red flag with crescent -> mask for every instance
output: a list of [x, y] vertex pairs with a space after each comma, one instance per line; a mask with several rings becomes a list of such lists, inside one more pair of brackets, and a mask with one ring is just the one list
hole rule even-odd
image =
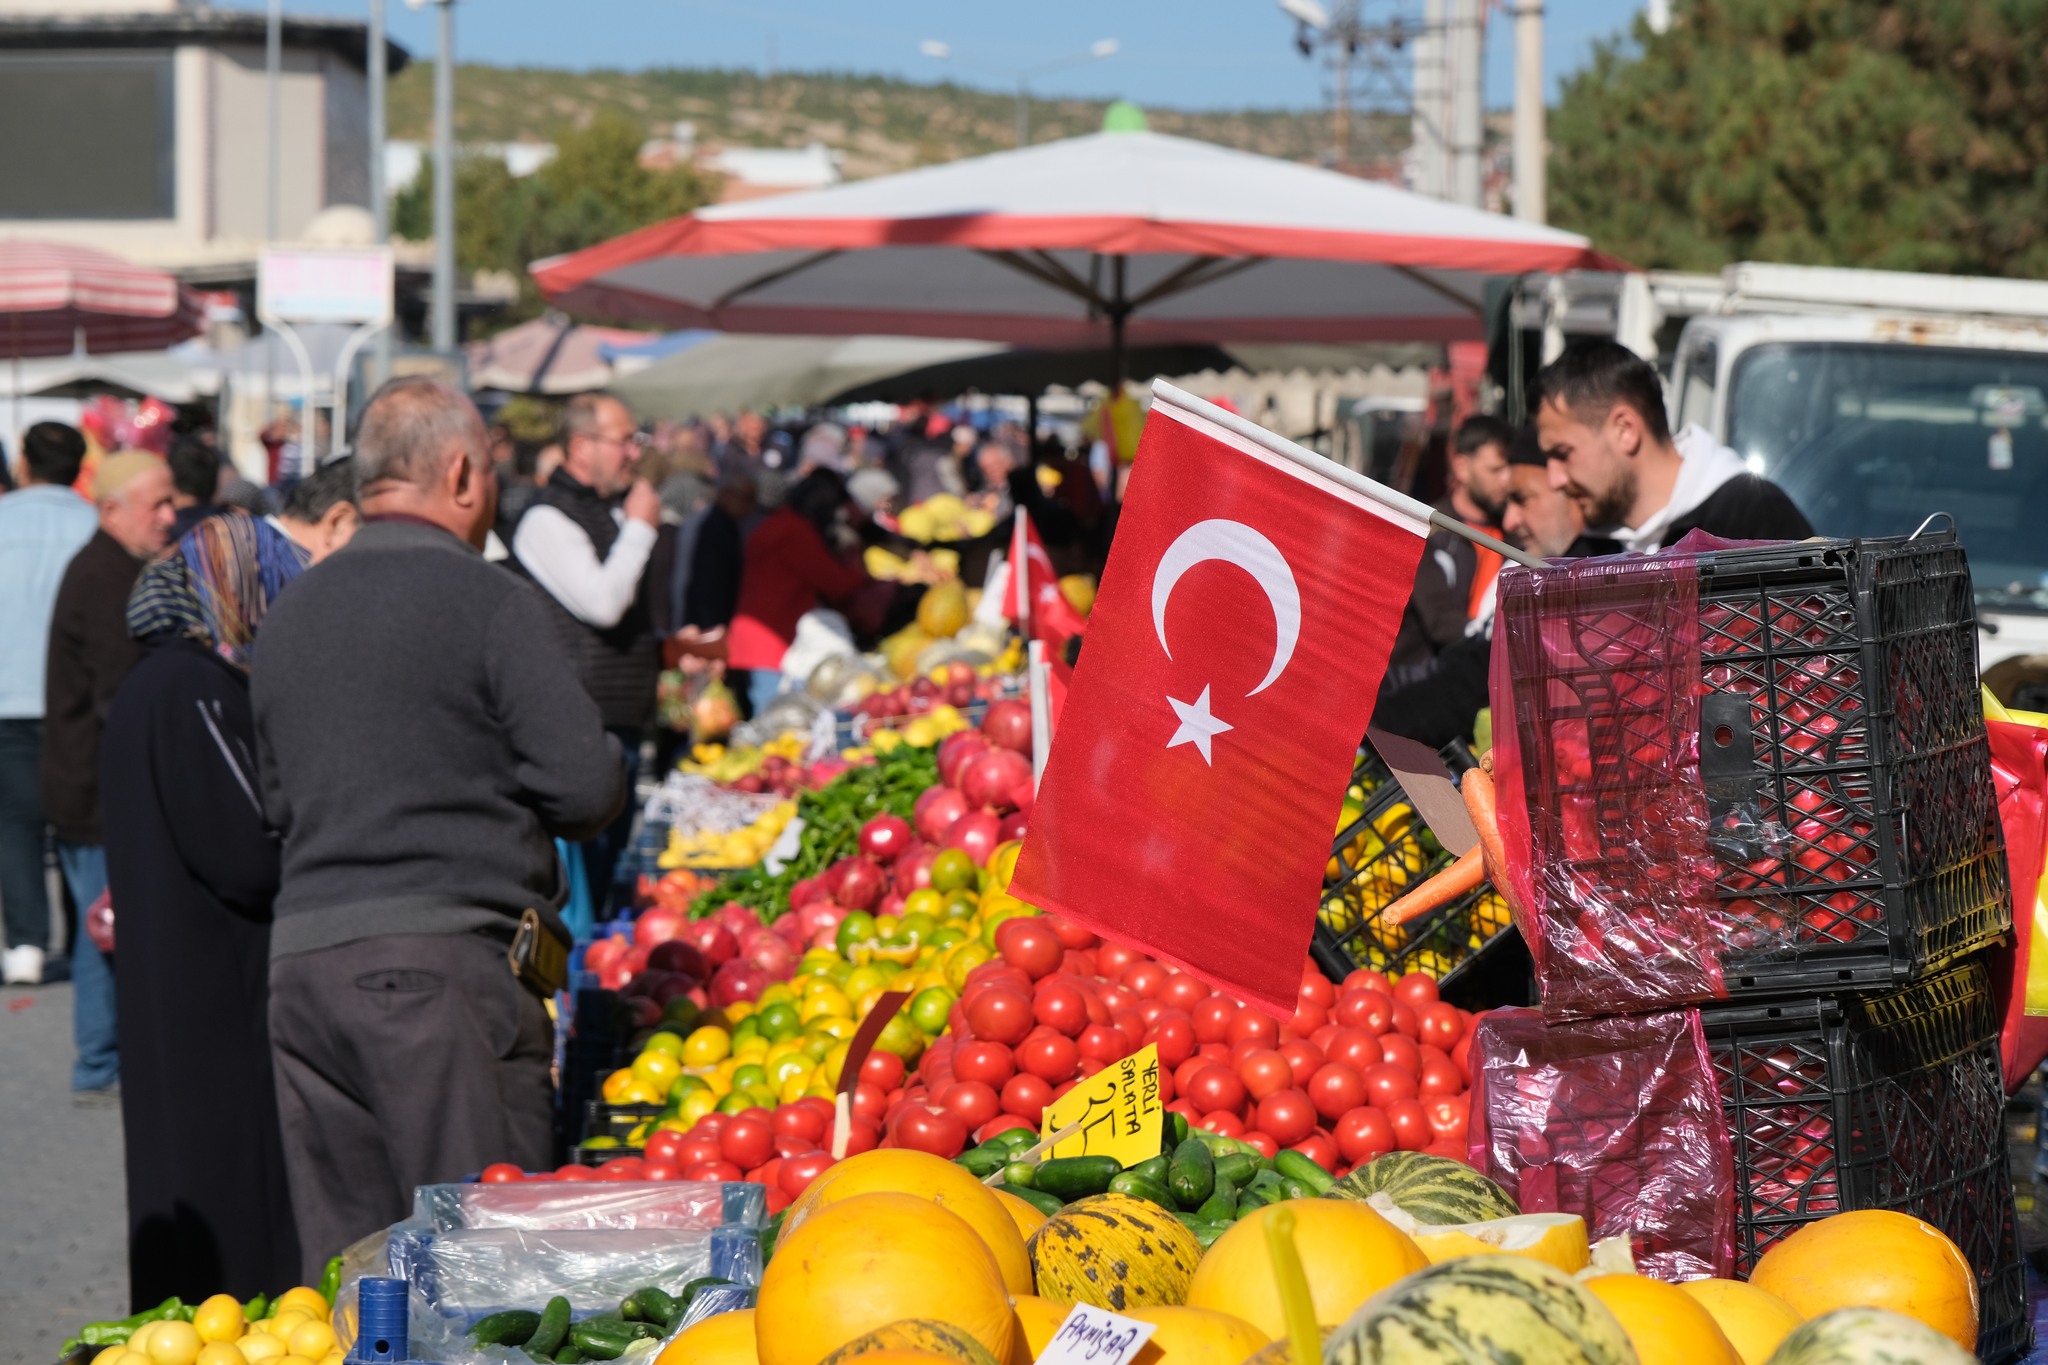
[[1428, 509], [1165, 383], [1157, 385], [1118, 528], [1010, 890], [1021, 899], [1153, 954], [1284, 1019], [1293, 1014], [1336, 820], [1429, 529]]
[[1087, 622], [1065, 597], [1048, 552], [1027, 511], [1020, 506], [1016, 509], [1010, 556], [1010, 576], [1007, 581], [1002, 611], [1006, 619], [1017, 622], [1024, 635], [1045, 642], [1049, 650], [1057, 654], [1068, 637], [1084, 632]]

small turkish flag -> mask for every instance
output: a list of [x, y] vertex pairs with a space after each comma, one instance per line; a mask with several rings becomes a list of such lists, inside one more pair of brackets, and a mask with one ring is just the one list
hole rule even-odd
[[1428, 510], [1161, 382], [1134, 462], [1122, 515], [1010, 890], [1021, 899], [1157, 956], [1284, 1019], [1293, 1014], [1338, 814], [1428, 532]]
[[1003, 609], [1005, 618], [1016, 622], [1027, 637], [1043, 641], [1055, 655], [1068, 637], [1084, 632], [1087, 622], [1066, 599], [1048, 553], [1027, 511], [1020, 506], [1016, 510], [1010, 556], [1010, 572]]

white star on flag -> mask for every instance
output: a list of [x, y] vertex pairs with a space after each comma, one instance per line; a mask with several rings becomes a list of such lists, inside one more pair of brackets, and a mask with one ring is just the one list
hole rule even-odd
[[1213, 766], [1211, 743], [1214, 736], [1232, 729], [1231, 725], [1215, 718], [1210, 711], [1210, 687], [1205, 686], [1197, 699], [1193, 703], [1183, 702], [1168, 695], [1167, 699], [1179, 718], [1181, 724], [1165, 747], [1171, 748], [1186, 743], [1192, 743], [1197, 747], [1206, 764]]

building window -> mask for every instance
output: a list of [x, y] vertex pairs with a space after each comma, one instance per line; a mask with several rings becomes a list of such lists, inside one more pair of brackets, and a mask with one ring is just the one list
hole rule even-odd
[[0, 219], [103, 220], [169, 219], [175, 216], [173, 76], [170, 53], [142, 54], [0, 54], [0, 200]]

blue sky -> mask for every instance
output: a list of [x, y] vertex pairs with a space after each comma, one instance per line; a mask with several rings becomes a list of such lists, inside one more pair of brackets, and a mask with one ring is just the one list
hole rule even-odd
[[[1015, 68], [1056, 62], [1106, 37], [1119, 40], [1119, 54], [1035, 77], [1034, 93], [1122, 97], [1161, 107], [1312, 107], [1322, 103], [1318, 73], [1293, 49], [1293, 24], [1271, 0], [864, 0], [465, 0], [457, 9], [457, 48], [462, 60], [575, 68], [678, 66], [763, 67], [771, 58], [781, 70], [850, 70], [1012, 89]], [[1554, 96], [1558, 77], [1584, 64], [1595, 40], [1624, 30], [1640, 7], [1640, 0], [1548, 0], [1545, 65]], [[1488, 104], [1505, 105], [1511, 92], [1511, 21], [1497, 12], [1488, 40]], [[435, 38], [433, 11], [410, 12], [400, 0], [388, 0], [391, 33], [418, 57], [431, 57]], [[365, 17], [365, 0], [285, 0], [287, 11]], [[1420, 0], [1365, 0], [1367, 16], [1420, 12]], [[948, 42], [958, 60], [940, 61], [919, 53], [926, 39]], [[261, 8], [255, 0], [231, 0], [240, 7]]]

